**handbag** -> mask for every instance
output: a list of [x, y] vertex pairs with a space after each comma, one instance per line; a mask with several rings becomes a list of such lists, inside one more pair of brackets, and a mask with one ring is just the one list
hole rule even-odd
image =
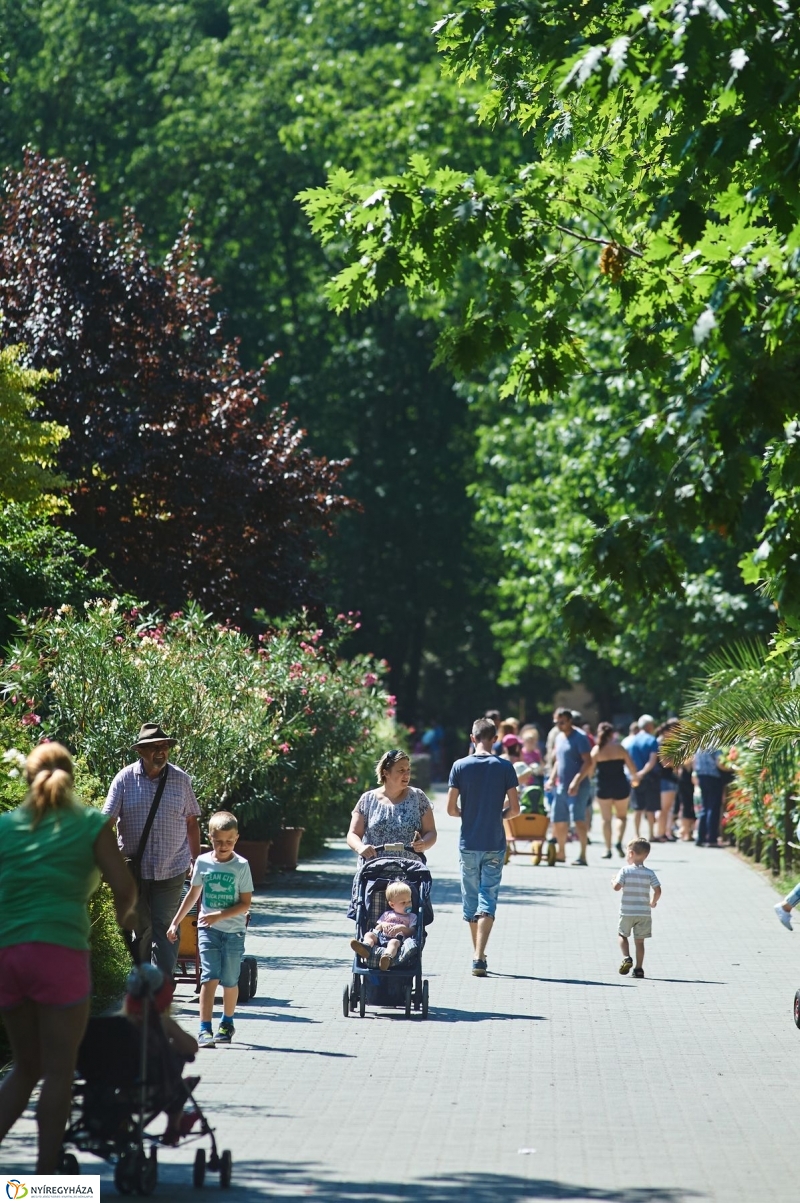
[[163, 771], [144, 826], [136, 853], [132, 858], [124, 858], [138, 885], [141, 880], [141, 864], [148, 840], [161, 800], [166, 784], [169, 768], [167, 763]]

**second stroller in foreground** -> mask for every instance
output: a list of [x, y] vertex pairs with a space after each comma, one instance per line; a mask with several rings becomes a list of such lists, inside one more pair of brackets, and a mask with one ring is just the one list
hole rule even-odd
[[357, 1009], [363, 1019], [367, 1005], [379, 1007], [403, 1007], [407, 1018], [414, 1009], [425, 1019], [428, 1013], [429, 993], [428, 982], [422, 978], [422, 958], [427, 926], [434, 920], [430, 898], [432, 882], [430, 872], [421, 860], [404, 857], [404, 853], [413, 850], [401, 844], [386, 844], [376, 848], [377, 856], [360, 867], [354, 880], [352, 901], [348, 916], [356, 921], [356, 940], [363, 943], [365, 936], [374, 930], [380, 917], [387, 910], [386, 889], [393, 882], [403, 882], [411, 891], [410, 913], [416, 917], [415, 936], [416, 948], [404, 948], [402, 958], [392, 959], [390, 968], [380, 969], [381, 957], [386, 964], [386, 948], [378, 945], [371, 949], [367, 958], [354, 956], [351, 981], [343, 993], [343, 1012], [346, 1018]]

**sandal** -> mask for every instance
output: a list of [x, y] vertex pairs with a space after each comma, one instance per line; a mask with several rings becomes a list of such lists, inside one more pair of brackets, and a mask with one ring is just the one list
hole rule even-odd
[[619, 969], [619, 973], [622, 975], [627, 975], [633, 967], [633, 961], [631, 957], [625, 957], [622, 962]]

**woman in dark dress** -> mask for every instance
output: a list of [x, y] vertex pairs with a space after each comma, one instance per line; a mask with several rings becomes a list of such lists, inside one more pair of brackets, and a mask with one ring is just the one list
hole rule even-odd
[[626, 825], [631, 786], [638, 784], [637, 770], [627, 750], [614, 738], [615, 732], [611, 723], [603, 722], [597, 727], [596, 746], [590, 751], [595, 769], [595, 794], [602, 816], [604, 841], [607, 848], [601, 859], [610, 859], [612, 855], [612, 811], [619, 820], [619, 829], [615, 846], [620, 856], [625, 856], [622, 841]]

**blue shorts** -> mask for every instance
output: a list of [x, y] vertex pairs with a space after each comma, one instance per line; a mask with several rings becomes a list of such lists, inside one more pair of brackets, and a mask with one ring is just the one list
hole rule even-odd
[[213, 925], [212, 927], [198, 927], [198, 942], [201, 970], [201, 982], [219, 981], [223, 988], [228, 988], [238, 985], [242, 959], [244, 954], [245, 931], [233, 932], [220, 931]]
[[583, 822], [586, 818], [586, 812], [591, 800], [591, 782], [585, 778], [580, 784], [577, 795], [569, 796], [567, 787], [558, 786], [550, 816], [552, 823]]
[[460, 854], [461, 888], [464, 919], [470, 922], [481, 916], [495, 916], [497, 902], [505, 856], [505, 848], [497, 851], [484, 852], [461, 849]]

